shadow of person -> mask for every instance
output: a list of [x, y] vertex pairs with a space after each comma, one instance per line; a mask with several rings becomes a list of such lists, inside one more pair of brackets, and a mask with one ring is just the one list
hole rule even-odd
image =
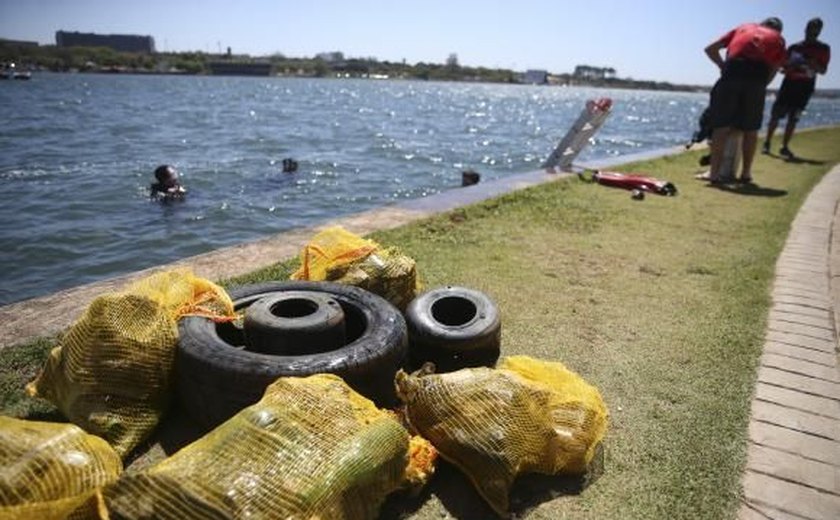
[[789, 157], [771, 153], [764, 153], [769, 157], [791, 163], [796, 164], [825, 165], [826, 161], [804, 158], [805, 157], [795, 156]]
[[821, 165], [826, 164], [826, 161], [822, 161], [804, 158], [797, 156], [785, 158], [787, 162], [798, 164]]
[[722, 191], [739, 195], [750, 196], [773, 197], [780, 197], [785, 196], [789, 193], [785, 190], [780, 190], [767, 187], [762, 187], [754, 183], [742, 183], [738, 184], [709, 184], [709, 186], [718, 189]]

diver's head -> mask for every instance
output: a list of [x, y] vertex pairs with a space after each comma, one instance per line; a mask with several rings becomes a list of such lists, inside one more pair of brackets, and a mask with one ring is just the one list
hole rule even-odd
[[178, 185], [178, 174], [174, 167], [170, 165], [162, 165], [155, 169], [154, 174], [157, 181], [165, 187], [173, 187]]

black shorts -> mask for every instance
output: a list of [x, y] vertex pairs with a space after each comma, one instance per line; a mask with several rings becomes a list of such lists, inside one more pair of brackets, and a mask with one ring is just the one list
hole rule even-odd
[[791, 119], [798, 120], [801, 113], [807, 105], [815, 87], [811, 81], [790, 81], [784, 80], [771, 110], [771, 117], [775, 119], [782, 119], [789, 116]]
[[765, 103], [766, 89], [766, 78], [734, 77], [728, 77], [724, 75], [719, 79], [712, 92], [711, 96], [709, 121], [712, 129], [728, 127], [744, 131], [756, 131], [761, 128]]

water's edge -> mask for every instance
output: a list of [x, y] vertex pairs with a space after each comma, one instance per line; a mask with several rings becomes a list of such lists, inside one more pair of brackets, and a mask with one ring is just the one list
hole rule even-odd
[[[160, 271], [175, 268], [190, 268], [196, 275], [213, 280], [226, 279], [255, 271], [296, 255], [318, 230], [328, 226], [339, 225], [356, 234], [365, 235], [378, 230], [391, 229], [430, 216], [528, 187], [569, 177], [570, 173], [548, 173], [538, 170], [497, 179], [464, 188], [454, 189], [424, 198], [406, 201], [278, 234], [267, 238], [223, 248], [162, 265], [14, 303], [0, 307], [0, 349], [27, 342], [36, 338], [55, 335], [71, 325], [94, 298], [106, 293], [120, 290], [130, 283]], [[627, 163], [678, 154], [685, 150], [681, 146], [662, 149], [589, 162], [584, 166], [592, 168], [607, 168]]]

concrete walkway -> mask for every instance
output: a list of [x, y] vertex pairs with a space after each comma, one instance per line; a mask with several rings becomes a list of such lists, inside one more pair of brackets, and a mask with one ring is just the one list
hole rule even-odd
[[751, 410], [747, 467], [743, 476], [743, 494], [738, 519], [840, 519], [840, 370], [838, 366], [838, 327], [840, 312], [840, 166], [835, 166], [813, 190], [794, 221], [784, 249], [777, 263], [772, 305]]

